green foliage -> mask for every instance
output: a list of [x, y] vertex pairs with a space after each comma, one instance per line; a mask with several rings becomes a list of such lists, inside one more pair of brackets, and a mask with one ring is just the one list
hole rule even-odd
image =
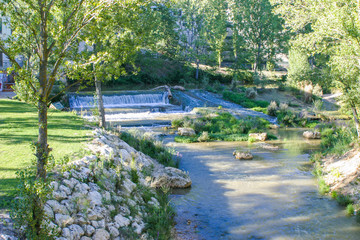
[[329, 186], [326, 184], [324, 180], [320, 178], [318, 181], [318, 185], [319, 193], [323, 195], [329, 192], [330, 190]]
[[261, 112], [265, 114], [268, 114], [268, 109], [265, 107], [255, 107], [253, 108], [250, 109], [258, 112]]
[[147, 214], [145, 218], [146, 225], [145, 230], [152, 238], [162, 240], [167, 240], [171, 239], [171, 231], [174, 224], [174, 220], [175, 212], [173, 208], [169, 202], [169, 189], [163, 188], [157, 192], [157, 198], [159, 202], [160, 206], [159, 207], [152, 205], [148, 205], [146, 210]]
[[126, 142], [137, 150], [142, 152], [147, 155], [155, 159], [160, 163], [166, 166], [177, 167], [179, 163], [179, 159], [176, 159], [173, 152], [168, 148], [164, 147], [161, 143], [156, 143], [154, 139], [145, 136], [140, 133], [132, 132], [134, 133], [125, 132], [121, 132], [119, 136], [122, 140]]
[[[250, 117], [243, 119], [237, 119], [229, 113], [225, 112], [226, 113], [217, 113], [214, 117], [210, 114], [205, 113], [200, 117], [193, 119], [186, 117], [181, 121], [177, 120], [173, 121], [172, 126], [183, 127], [185, 126], [194, 129], [197, 135], [192, 137], [182, 136], [176, 136], [175, 141], [179, 142], [188, 143], [200, 141], [199, 138], [203, 141], [207, 140], [208, 141], [222, 140], [223, 141], [247, 141], [248, 139], [247, 133], [252, 132], [262, 132], [269, 127], [269, 122], [261, 118], [254, 118]], [[201, 135], [203, 132], [207, 132], [207, 136], [202, 138], [201, 139]]]
[[354, 213], [354, 209], [355, 211], [354, 205], [351, 203], [346, 206], [346, 211], [348, 215], [353, 215]]
[[342, 194], [335, 191], [334, 191], [331, 193], [331, 197], [337, 201], [340, 206], [347, 207], [347, 206], [352, 205], [353, 202], [349, 196], [345, 195]]
[[269, 103], [270, 102], [258, 100], [253, 100], [246, 97], [244, 93], [236, 93], [228, 91], [225, 91], [223, 94], [223, 98], [230, 101], [240, 105], [246, 108], [262, 107], [263, 108], [268, 107]]
[[[360, 47], [357, 42], [360, 36], [359, 25], [360, 19], [358, 5], [356, 1], [343, 0], [335, 2], [330, 0], [321, 1], [303, 0], [305, 1], [279, 0], [271, 0], [276, 9], [276, 13], [280, 14], [286, 22], [286, 25], [295, 33], [300, 33], [294, 39], [292, 45], [299, 49], [303, 49], [312, 56], [322, 55], [325, 60], [329, 75], [326, 79], [331, 81], [327, 86], [335, 86], [342, 91], [344, 101], [349, 107], [353, 109], [359, 106], [359, 77], [360, 69], [357, 58]], [[354, 118], [358, 118], [356, 112], [354, 112]]]
[[321, 148], [324, 153], [329, 154], [341, 155], [351, 149], [351, 148], [350, 144], [355, 141], [357, 140], [357, 133], [355, 129], [351, 128], [341, 128], [331, 129], [327, 128], [329, 129], [323, 129], [321, 133], [322, 133]]
[[241, 82], [245, 84], [253, 84], [254, 80], [254, 73], [250, 71], [246, 70], [237, 70], [233, 73], [233, 77], [234, 81], [239, 82]]
[[47, 218], [44, 214], [43, 207], [49, 196], [53, 192], [49, 184], [49, 180], [44, 181], [42, 178], [35, 178], [35, 168], [29, 168], [17, 172], [19, 180], [19, 184], [17, 189], [18, 193], [17, 198], [13, 199], [12, 206], [11, 217], [14, 221], [15, 227], [24, 231], [23, 234], [28, 239], [37, 239], [46, 240], [55, 239], [54, 230], [49, 228], [46, 222]]
[[275, 56], [276, 51], [282, 50], [285, 46], [286, 34], [287, 32], [282, 30], [282, 21], [279, 16], [273, 13], [269, 0], [234, 0], [231, 6], [232, 12], [232, 24], [233, 36], [232, 38], [233, 42], [234, 54], [237, 58], [239, 66], [247, 62], [254, 66], [255, 70], [261, 69], [261, 65], [269, 61], [269, 68]]

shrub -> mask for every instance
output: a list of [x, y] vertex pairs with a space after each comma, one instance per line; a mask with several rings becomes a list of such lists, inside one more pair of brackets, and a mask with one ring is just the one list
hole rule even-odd
[[354, 205], [352, 204], [348, 204], [346, 208], [347, 214], [349, 215], [353, 215], [354, 213]]
[[23, 234], [26, 239], [55, 239], [56, 234], [54, 233], [54, 229], [49, 228], [48, 224], [46, 224], [47, 217], [44, 213], [44, 205], [52, 191], [48, 180], [44, 181], [40, 178], [40, 179], [35, 178], [35, 171], [33, 166], [22, 171], [17, 172], [19, 180], [18, 193], [18, 197], [13, 200], [12, 205], [12, 210], [10, 214], [14, 222], [16, 228], [21, 229]]
[[255, 89], [253, 88], [247, 88], [245, 92], [246, 97], [250, 99], [254, 99], [257, 95], [257, 93]]
[[271, 101], [270, 105], [267, 107], [267, 114], [271, 116], [276, 116], [276, 113], [278, 109], [277, 103], [275, 101]]
[[206, 142], [210, 140], [210, 139], [209, 135], [207, 131], [203, 131], [205, 132], [202, 132], [200, 136], [199, 136], [197, 140], [200, 142]]
[[323, 195], [329, 192], [330, 188], [329, 187], [325, 182], [324, 180], [320, 178], [318, 182], [319, 192], [319, 193]]

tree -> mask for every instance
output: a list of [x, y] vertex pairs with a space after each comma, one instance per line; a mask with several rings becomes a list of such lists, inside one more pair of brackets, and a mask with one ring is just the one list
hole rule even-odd
[[[111, 1], [100, 0], [69, 0], [65, 1], [59, 0], [3, 0], [0, 6], [0, 12], [2, 16], [6, 16], [10, 20], [9, 24], [12, 30], [12, 34], [7, 40], [0, 40], [0, 49], [9, 59], [12, 62], [13, 70], [16, 74], [16, 90], [19, 96], [21, 96], [37, 105], [38, 113], [38, 139], [35, 145], [37, 162], [36, 175], [36, 179], [46, 181], [46, 165], [48, 161], [50, 149], [48, 143], [48, 131], [47, 120], [48, 106], [51, 100], [50, 95], [56, 79], [60, 73], [61, 69], [65, 69], [64, 63], [69, 57], [78, 51], [78, 44], [79, 34], [86, 30], [91, 22], [106, 8], [112, 4]], [[34, 200], [33, 213], [34, 225], [37, 237], [40, 234], [43, 211], [43, 203], [41, 197], [37, 195]]]
[[[97, 105], [99, 113], [99, 127], [105, 127], [105, 115], [101, 87], [101, 82], [108, 81], [118, 77], [126, 73], [125, 68], [125, 64], [133, 63], [135, 55], [143, 44], [148, 41], [147, 37], [153, 28], [153, 20], [150, 5], [147, 1], [141, 0], [136, 1], [120, 2], [114, 4], [109, 8], [103, 11], [89, 26], [87, 30], [82, 33], [81, 38], [89, 46], [82, 51], [82, 57], [78, 58], [78, 63], [74, 66], [83, 66], [83, 68], [77, 68], [73, 70], [76, 72], [86, 72], [86, 74], [76, 74], [82, 79], [87, 78], [95, 83]], [[152, 2], [151, 6], [155, 6]]]
[[229, 22], [227, 10], [228, 10], [228, 5], [227, 1], [219, 0], [209, 0], [201, 2], [204, 4], [204, 11], [203, 11], [205, 22], [204, 20], [205, 33], [204, 31], [205, 37], [212, 51], [215, 53], [219, 69], [222, 63], [222, 53], [224, 49], [225, 39], [228, 33], [227, 29], [229, 24], [227, 23]]
[[278, 51], [282, 51], [286, 34], [282, 30], [282, 20], [276, 15], [272, 13], [272, 7], [270, 4], [269, 0], [231, 0], [231, 11], [233, 27], [234, 55], [239, 61], [238, 57], [241, 52], [245, 50], [246, 57], [248, 57], [248, 61], [253, 64], [253, 70], [256, 72], [259, 68], [261, 63], [265, 61], [273, 61], [277, 52]]
[[[358, 133], [360, 139], [360, 128], [358, 112], [359, 104], [357, 100], [360, 96], [358, 91], [359, 87], [360, 51], [360, 1], [346, 0], [340, 0], [336, 1], [330, 0], [315, 1], [311, 0], [296, 1], [288, 0], [272, 0], [272, 4], [274, 4], [277, 12], [285, 19], [286, 25], [291, 31], [297, 34], [292, 43], [295, 46], [304, 48], [312, 54], [323, 54], [329, 56], [327, 64], [331, 69], [331, 73], [338, 88], [342, 90], [344, 97], [348, 102], [352, 110], [355, 123]], [[310, 31], [304, 31], [307, 27]]]
[[201, 58], [204, 56], [207, 45], [205, 38], [204, 17], [203, 13], [204, 8], [201, 2], [193, 0], [183, 0], [177, 5], [181, 10], [179, 25], [180, 43], [182, 46], [182, 51], [187, 61], [196, 62], [196, 70], [195, 79], [198, 80], [199, 76], [199, 66]]

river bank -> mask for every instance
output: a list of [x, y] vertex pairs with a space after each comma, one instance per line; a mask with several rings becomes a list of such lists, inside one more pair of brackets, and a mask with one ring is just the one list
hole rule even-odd
[[[322, 178], [328, 187], [328, 193], [334, 198], [338, 200], [340, 204], [347, 206], [348, 210], [348, 214], [352, 214], [357, 215], [360, 209], [360, 170], [360, 151], [357, 147], [345, 153], [344, 155], [340, 156], [329, 155], [321, 159], [321, 164]], [[343, 196], [343, 201], [340, 201], [339, 196]]]

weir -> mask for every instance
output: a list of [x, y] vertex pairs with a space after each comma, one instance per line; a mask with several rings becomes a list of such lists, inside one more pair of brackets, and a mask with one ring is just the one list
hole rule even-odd
[[[152, 93], [142, 93], [140, 94], [128, 93], [112, 95], [103, 95], [104, 108], [118, 108], [141, 107], [160, 107], [169, 105], [168, 92], [154, 92]], [[71, 109], [86, 109], [93, 108], [97, 105], [94, 96], [86, 95], [74, 95], [69, 95], [69, 103]]]

